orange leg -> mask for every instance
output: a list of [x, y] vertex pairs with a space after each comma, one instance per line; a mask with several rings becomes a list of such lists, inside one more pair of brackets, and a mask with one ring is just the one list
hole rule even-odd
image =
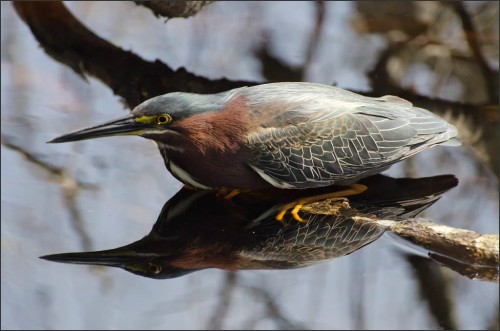
[[224, 199], [229, 200], [241, 193], [244, 192], [249, 191], [247, 190], [237, 189], [233, 189], [221, 188], [218, 192], [219, 195]]

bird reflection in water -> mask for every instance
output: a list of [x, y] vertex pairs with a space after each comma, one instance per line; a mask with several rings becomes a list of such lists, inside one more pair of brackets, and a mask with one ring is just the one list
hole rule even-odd
[[375, 175], [359, 182], [368, 187], [365, 192], [346, 198], [317, 202], [300, 210], [300, 215], [305, 222], [297, 222], [289, 212], [285, 215], [282, 222], [276, 221], [275, 214], [291, 201], [306, 196], [325, 194], [340, 189], [335, 186], [309, 190], [273, 190], [259, 193], [243, 192], [228, 200], [212, 191], [183, 188], [163, 206], [157, 221], [148, 235], [138, 241], [122, 247], [103, 251], [46, 255], [43, 259], [59, 262], [118, 267], [141, 276], [160, 279], [179, 277], [188, 273], [208, 268], [217, 268], [231, 271], [249, 269], [286, 269], [303, 267], [349, 254], [378, 239], [386, 229], [378, 224], [354, 222], [352, 216], [366, 216], [394, 220], [412, 218], [438, 200], [442, 194], [457, 185], [457, 178], [451, 175], [412, 179], [406, 178], [397, 179], [381, 175]]

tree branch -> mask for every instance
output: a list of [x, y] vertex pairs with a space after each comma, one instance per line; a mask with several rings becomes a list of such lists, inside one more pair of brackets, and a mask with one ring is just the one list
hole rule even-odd
[[76, 19], [67, 9], [62, 2], [13, 2], [14, 7], [19, 15], [30, 28], [33, 34], [47, 53], [56, 60], [72, 68], [75, 72], [83, 77], [87, 74], [96, 77], [111, 88], [114, 93], [124, 98], [128, 106], [132, 108], [145, 100], [158, 95], [175, 91], [180, 91], [202, 93], [214, 93], [246, 85], [255, 85], [255, 82], [243, 81], [232, 81], [225, 79], [212, 80], [192, 74], [182, 68], [176, 71], [160, 61], [150, 62], [144, 60], [130, 51], [126, 51], [101, 38], [89, 30]]
[[432, 222], [428, 220], [419, 218], [400, 221], [375, 219], [366, 217], [362, 217], [354, 216], [354, 221], [375, 223], [385, 227], [391, 232], [404, 239], [429, 251], [428, 255], [432, 259], [463, 275], [473, 279], [477, 279], [490, 281], [499, 283], [499, 239], [498, 235], [490, 234], [479, 234], [469, 230], [454, 228]]
[[212, 315], [206, 328], [208, 330], [219, 330], [223, 329], [225, 319], [226, 319], [231, 306], [231, 298], [236, 287], [238, 281], [236, 273], [232, 272], [226, 272], [225, 277], [222, 283], [222, 287], [219, 294], [219, 301]]
[[28, 162], [35, 165], [49, 173], [55, 181], [59, 184], [63, 192], [65, 204], [71, 216], [71, 224], [80, 241], [82, 249], [87, 250], [92, 250], [92, 242], [90, 237], [85, 228], [83, 218], [78, 208], [77, 203], [78, 194], [83, 190], [95, 190], [99, 188], [93, 184], [83, 183], [73, 178], [62, 168], [57, 167], [41, 160], [30, 152], [15, 144], [8, 138], [2, 135], [1, 140], [1, 145], [22, 155], [26, 160]]
[[461, 21], [465, 38], [476, 62], [480, 66], [484, 79], [487, 81], [486, 86], [488, 90], [488, 99], [491, 103], [498, 104], [499, 98], [498, 72], [494, 72], [488, 64], [484, 56], [477, 38], [477, 34], [473, 23], [469, 13], [466, 10], [463, 4], [463, 1], [458, 1], [446, 2], [442, 2], [452, 7]]
[[310, 37], [309, 42], [307, 49], [306, 56], [304, 63], [302, 67], [302, 80], [306, 79], [305, 75], [307, 72], [313, 61], [315, 53], [317, 50], [319, 42], [323, 29], [325, 14], [325, 4], [323, 0], [316, 0], [315, 3], [316, 14], [315, 25]]
[[140, 5], [149, 8], [157, 17], [161, 16], [169, 18], [180, 17], [186, 18], [195, 15], [203, 9], [214, 1], [133, 1], [138, 5]]
[[296, 322], [289, 318], [282, 310], [276, 299], [265, 289], [261, 287], [253, 286], [246, 286], [246, 289], [249, 290], [252, 295], [263, 303], [265, 308], [265, 316], [262, 318], [269, 318], [277, 324], [278, 329], [293, 330], [308, 330], [307, 326], [300, 322]]
[[371, 81], [372, 91], [364, 94], [369, 96], [378, 97], [382, 95], [395, 95], [405, 99], [411, 102], [416, 106], [427, 109], [444, 118], [458, 128], [459, 136], [463, 143], [469, 146], [478, 159], [487, 166], [497, 177], [500, 177], [499, 169], [500, 167], [500, 137], [498, 128], [499, 122], [499, 110], [497, 104], [472, 105], [435, 98], [431, 98], [417, 94], [407, 89], [402, 88], [393, 83], [387, 72], [388, 61], [405, 45], [402, 43], [395, 43], [388, 46], [380, 55], [378, 62], [368, 74]]
[[446, 276], [444, 270], [432, 261], [424, 257], [410, 254], [405, 256], [406, 260], [410, 265], [415, 277], [418, 282], [418, 286], [421, 297], [428, 303], [429, 312], [434, 318], [440, 330], [458, 330], [459, 328], [456, 313], [451, 286], [450, 278]]

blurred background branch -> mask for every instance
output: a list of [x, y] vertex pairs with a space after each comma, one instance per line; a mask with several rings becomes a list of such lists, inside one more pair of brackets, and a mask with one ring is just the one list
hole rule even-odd
[[293, 319], [285, 314], [282, 310], [281, 306], [277, 300], [268, 289], [258, 286], [246, 286], [246, 288], [250, 293], [250, 294], [256, 298], [256, 300], [262, 303], [264, 307], [264, 311], [263, 316], [256, 316], [249, 320], [248, 326], [250, 327], [256, 324], [260, 320], [264, 319], [268, 319], [272, 321], [277, 324], [277, 329], [282, 330], [305, 330], [310, 329], [302, 323], [293, 321]]
[[454, 303], [450, 298], [452, 297], [450, 294], [451, 286], [449, 279], [445, 274], [444, 270], [430, 260], [416, 255], [409, 254], [404, 257], [412, 267], [419, 285], [420, 296], [428, 305], [429, 310], [434, 318], [439, 329], [446, 330], [454, 330], [459, 329], [457, 321]]
[[[368, 74], [372, 88], [371, 95], [376, 96], [388, 94], [396, 95], [407, 99], [416, 105], [430, 110], [445, 118], [458, 127], [460, 138], [473, 152], [498, 178], [500, 165], [499, 161], [500, 139], [498, 127], [499, 123], [498, 94], [499, 70], [491, 68], [483, 54], [473, 22], [472, 16], [466, 9], [462, 1], [448, 2], [388, 2], [383, 7], [374, 2], [355, 2], [360, 16], [352, 22], [359, 33], [374, 33], [383, 34], [387, 41], [387, 46], [381, 53], [374, 67]], [[421, 87], [411, 86], [420, 82], [408, 83], [404, 81], [412, 76], [411, 71], [416, 65], [425, 65], [435, 78], [434, 84]], [[443, 102], [442, 96], [451, 99], [440, 87], [452, 79], [458, 79], [467, 90], [458, 102]], [[451, 38], [443, 32], [453, 30], [451, 26], [461, 24], [462, 35]], [[480, 10], [498, 13], [498, 3], [491, 2]], [[482, 20], [482, 24], [493, 24], [494, 20]], [[498, 59], [498, 52], [489, 56]], [[428, 90], [422, 94], [419, 90]], [[477, 66], [481, 70], [474, 70]], [[495, 37], [488, 38], [494, 41]]]
[[79, 181], [70, 176], [64, 168], [57, 167], [46, 162], [45, 162], [29, 151], [13, 142], [12, 139], [2, 135], [1, 140], [1, 145], [14, 151], [21, 155], [30, 163], [49, 173], [52, 179], [58, 183], [63, 192], [64, 201], [70, 215], [71, 225], [80, 240], [80, 247], [84, 250], [90, 250], [93, 248], [91, 238], [85, 228], [83, 219], [80, 211], [78, 208], [77, 199], [82, 190], [90, 190], [94, 191], [98, 189], [98, 186]]
[[143, 101], [152, 97], [169, 92], [178, 91], [202, 93], [214, 93], [246, 85], [254, 85], [254, 82], [240, 81], [232, 81], [225, 79], [212, 80], [192, 74], [182, 68], [175, 71], [165, 64], [158, 60], [151, 62], [144, 60], [132, 52], [124, 50], [101, 38], [82, 25], [78, 19], [70, 13], [64, 4], [58, 1], [52, 2], [14, 2], [13, 4], [17, 12], [30, 28], [33, 34], [46, 52], [57, 61], [67, 65], [83, 78], [89, 75], [98, 79], [111, 88], [115, 94], [123, 98], [130, 109]]
[[158, 17], [162, 16], [168, 18], [181, 17], [185, 18], [196, 15], [200, 11], [208, 5], [214, 1], [135, 1], [136, 4], [149, 8], [154, 14]]
[[231, 305], [231, 298], [238, 282], [237, 273], [233, 272], [226, 272], [221, 285], [221, 290], [220, 290], [218, 303], [216, 304], [212, 315], [206, 328], [208, 330], [220, 330], [224, 329], [225, 321], [229, 313]]
[[[490, 83], [485, 84], [487, 89], [487, 99], [489, 103], [498, 104], [499, 100], [499, 74], [498, 70], [493, 70], [487, 62], [486, 58], [483, 53], [474, 24], [462, 1], [458, 1], [448, 2], [444, 1], [443, 4], [451, 6], [453, 8], [460, 19], [462, 24], [464, 36], [472, 53], [475, 62], [480, 66], [484, 79]], [[497, 15], [498, 13], [498, 2], [497, 4]], [[488, 8], [485, 10], [492, 10]]]

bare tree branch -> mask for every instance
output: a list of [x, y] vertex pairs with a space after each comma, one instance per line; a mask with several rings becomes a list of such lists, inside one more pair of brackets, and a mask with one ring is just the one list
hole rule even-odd
[[219, 296], [220, 300], [215, 309], [207, 327], [207, 330], [219, 330], [223, 329], [224, 321], [228, 313], [230, 307], [231, 297], [235, 288], [237, 284], [237, 274], [234, 272], [226, 272], [226, 276], [223, 281], [221, 291]]
[[72, 68], [75, 72], [83, 77], [87, 74], [96, 77], [111, 88], [114, 93], [124, 98], [129, 108], [133, 108], [141, 102], [154, 96], [174, 91], [179, 91], [203, 93], [214, 93], [246, 85], [253, 85], [257, 83], [245, 81], [232, 81], [225, 79], [212, 80], [192, 74], [182, 68], [175, 71], [160, 61], [150, 62], [144, 60], [130, 51], [126, 51], [97, 36], [78, 21], [67, 9], [62, 2], [54, 2], [13, 2], [16, 11], [29, 27], [46, 52], [56, 60]]
[[300, 66], [293, 66], [286, 63], [270, 52], [268, 46], [270, 37], [266, 34], [264, 36], [264, 41], [255, 52], [255, 54], [259, 59], [262, 65], [262, 73], [268, 82], [291, 81], [304, 81], [306, 77], [305, 76], [313, 60], [315, 52], [316, 52], [323, 28], [325, 12], [325, 5], [323, 0], [315, 0], [316, 10], [316, 23], [309, 39], [309, 44], [307, 48], [304, 63]]
[[268, 82], [290, 81], [301, 81], [303, 76], [303, 66], [293, 66], [286, 63], [271, 53], [268, 46], [270, 37], [266, 34], [264, 34], [264, 40], [260, 46], [254, 51], [256, 57], [260, 60], [261, 64], [261, 70], [262, 74]]
[[479, 160], [488, 166], [491, 171], [498, 177], [500, 176], [499, 172], [500, 164], [500, 137], [498, 128], [499, 122], [499, 110], [497, 105], [490, 104], [482, 105], [472, 105], [466, 104], [418, 95], [411, 91], [400, 87], [393, 83], [387, 72], [388, 63], [392, 56], [400, 50], [405, 45], [402, 43], [395, 43], [388, 46], [381, 54], [377, 63], [372, 70], [368, 73], [372, 86], [372, 91], [364, 94], [369, 96], [378, 97], [382, 95], [395, 95], [408, 100], [416, 106], [424, 108], [429, 110], [444, 118], [457, 127], [459, 132], [459, 137], [464, 144], [468, 145]]
[[149, 8], [157, 17], [161, 16], [169, 18], [180, 17], [186, 18], [195, 15], [203, 9], [214, 1], [133, 1], [137, 4]]
[[411, 266], [411, 270], [415, 272], [419, 287], [421, 296], [428, 304], [430, 313], [435, 319], [440, 329], [447, 330], [455, 330], [459, 329], [454, 306], [453, 295], [450, 290], [450, 281], [443, 273], [443, 269], [430, 260], [426, 258], [415, 255], [407, 255], [406, 259]]
[[449, 2], [445, 1], [443, 3], [452, 7], [461, 20], [463, 28], [464, 36], [474, 57], [475, 61], [480, 67], [484, 78], [488, 83], [485, 84], [488, 90], [488, 98], [491, 103], [498, 104], [499, 100], [499, 87], [498, 83], [499, 79], [498, 73], [491, 69], [484, 56], [477, 38], [477, 33], [470, 15], [466, 10], [462, 1], [453, 1]]
[[498, 305], [495, 307], [494, 308], [491, 320], [490, 321], [486, 328], [488, 330], [499, 330], [500, 322], [499, 324], [500, 317], [499, 319], [500, 314]]
[[293, 330], [305, 330], [308, 328], [301, 323], [294, 322], [286, 316], [282, 311], [279, 305], [270, 293], [263, 288], [259, 287], [248, 286], [247, 288], [255, 297], [263, 302], [266, 308], [266, 314], [265, 318], [269, 318], [278, 324], [278, 329]]
[[402, 238], [407, 240], [414, 244], [429, 250], [429, 257], [438, 262], [470, 278], [490, 281], [499, 283], [499, 237], [495, 234], [479, 234], [469, 230], [454, 228], [439, 224], [420, 218], [401, 221], [385, 220], [354, 216], [352, 220], [363, 222], [374, 222], [379, 225], [387, 227], [388, 230]]
[[325, 13], [325, 4], [323, 0], [315, 0], [316, 10], [316, 23], [313, 31], [311, 35], [309, 45], [307, 49], [306, 57], [303, 65], [302, 76], [302, 80], [306, 79], [304, 76], [311, 64], [314, 58], [314, 55], [317, 49], [322, 32], [324, 23]]
[[77, 235], [79, 237], [82, 249], [87, 250], [91, 250], [92, 248], [91, 239], [84, 226], [84, 222], [80, 212], [77, 206], [77, 196], [82, 189], [91, 190], [98, 189], [95, 185], [80, 182], [69, 176], [65, 169], [56, 167], [41, 160], [28, 151], [13, 143], [6, 137], [2, 135], [1, 144], [4, 146], [20, 154], [29, 162], [48, 172], [60, 185], [63, 191], [65, 203], [69, 211], [71, 218], [71, 224]]

